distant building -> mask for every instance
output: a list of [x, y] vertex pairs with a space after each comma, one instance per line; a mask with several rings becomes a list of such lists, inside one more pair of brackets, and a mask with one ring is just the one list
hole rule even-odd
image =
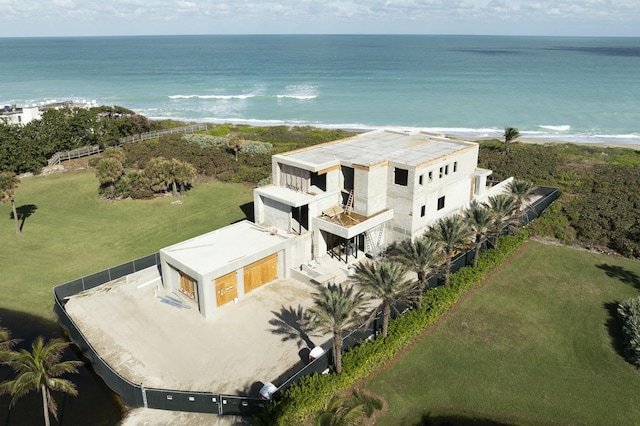
[[22, 107], [18, 107], [14, 104], [10, 105], [4, 105], [0, 111], [0, 121], [1, 121], [8, 125], [25, 125], [31, 121], [41, 119], [43, 112], [50, 109], [73, 108], [89, 108], [98, 104], [94, 101], [90, 102], [82, 101], [69, 101], [61, 102], [52, 101], [48, 102], [43, 102], [39, 105], [35, 105]]
[[184, 294], [195, 303], [203, 316], [210, 318], [218, 307], [242, 297], [252, 290], [278, 278], [308, 279], [317, 283], [340, 279], [338, 274], [320, 272], [311, 262], [319, 261], [328, 256], [339, 260], [343, 266], [363, 255], [377, 256], [389, 244], [422, 235], [433, 223], [444, 216], [461, 213], [472, 204], [485, 201], [489, 196], [502, 193], [510, 179], [493, 186], [486, 182], [491, 171], [477, 167], [479, 144], [422, 132], [402, 132], [378, 130], [349, 138], [272, 156], [272, 184], [254, 190], [255, 223], [244, 221], [160, 250], [163, 287]]

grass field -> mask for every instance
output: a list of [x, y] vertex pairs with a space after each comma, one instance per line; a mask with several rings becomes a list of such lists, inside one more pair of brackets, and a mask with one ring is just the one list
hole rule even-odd
[[[17, 207], [31, 206], [31, 215], [24, 220], [23, 234], [16, 236], [9, 203], [0, 204], [0, 269], [2, 273], [0, 280], [0, 307], [29, 313], [48, 318], [53, 318], [52, 308], [53, 304], [52, 289], [56, 285], [153, 253], [166, 246], [226, 225], [245, 217], [242, 206], [252, 201], [252, 188], [243, 185], [227, 184], [212, 181], [199, 183], [183, 197], [165, 197], [152, 200], [129, 200], [110, 202], [102, 201], [98, 194], [98, 182], [93, 173], [87, 170], [54, 174], [44, 177], [31, 177], [23, 179], [18, 188], [15, 198]], [[170, 204], [178, 199], [183, 204]]]
[[640, 417], [640, 371], [624, 361], [617, 348], [611, 307], [621, 300], [640, 295], [640, 263], [530, 241], [508, 264], [465, 300], [429, 334], [395, 363], [370, 381], [366, 388], [386, 398], [390, 411], [376, 424], [385, 425], [406, 425], [441, 424], [438, 420], [461, 424], [460, 419], [487, 419], [496, 423], [531, 425], [624, 425], [638, 424]]

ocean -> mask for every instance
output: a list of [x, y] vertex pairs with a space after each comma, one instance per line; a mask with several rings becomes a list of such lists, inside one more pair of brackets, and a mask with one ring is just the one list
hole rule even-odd
[[423, 129], [462, 137], [501, 137], [505, 126], [517, 127], [524, 137], [586, 143], [602, 142], [640, 144], [640, 38], [393, 35], [332, 35], [204, 36], [161, 36], [49, 38], [0, 38], [0, 105], [31, 105], [53, 100], [94, 100], [100, 105], [120, 105], [149, 117], [216, 123], [230, 122], [257, 125], [300, 125], [355, 129], [391, 128], [398, 129]]

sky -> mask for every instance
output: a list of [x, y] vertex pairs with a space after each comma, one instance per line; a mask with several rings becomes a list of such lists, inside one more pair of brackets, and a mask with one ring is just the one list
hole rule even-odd
[[571, 36], [640, 36], [640, 0], [59, 0], [58, 0], [0, 0], [0, 37], [140, 35], [215, 34], [453, 34], [476, 35], [548, 35]]

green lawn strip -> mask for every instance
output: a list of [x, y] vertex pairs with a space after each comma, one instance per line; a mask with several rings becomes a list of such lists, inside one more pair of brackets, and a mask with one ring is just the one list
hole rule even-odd
[[640, 396], [640, 372], [624, 360], [613, 347], [608, 327], [611, 317], [608, 306], [638, 294], [640, 283], [624, 283], [619, 276], [608, 276], [603, 265], [616, 266], [640, 276], [640, 263], [532, 242], [528, 242], [522, 252], [488, 280], [482, 288], [459, 304], [458, 309], [394, 364], [367, 384], [368, 389], [386, 398], [389, 404], [389, 413], [379, 421], [379, 425], [420, 424], [426, 419], [451, 416], [485, 419], [516, 424], [634, 424], [640, 416], [637, 400]]
[[[16, 206], [33, 205], [37, 207], [24, 224], [23, 234], [15, 236], [9, 203], [0, 204], [0, 237], [3, 246], [0, 252], [0, 268], [4, 274], [0, 282], [0, 307], [26, 312], [52, 319], [52, 288], [57, 285], [155, 252], [164, 247], [224, 226], [246, 217], [240, 207], [252, 201], [252, 189], [244, 185], [226, 184], [213, 181], [199, 183], [183, 197], [163, 197], [152, 200], [127, 200], [108, 202], [98, 197], [98, 182], [92, 171], [60, 173], [44, 177], [32, 177], [23, 179], [16, 194]], [[170, 204], [179, 200], [183, 204]]]

